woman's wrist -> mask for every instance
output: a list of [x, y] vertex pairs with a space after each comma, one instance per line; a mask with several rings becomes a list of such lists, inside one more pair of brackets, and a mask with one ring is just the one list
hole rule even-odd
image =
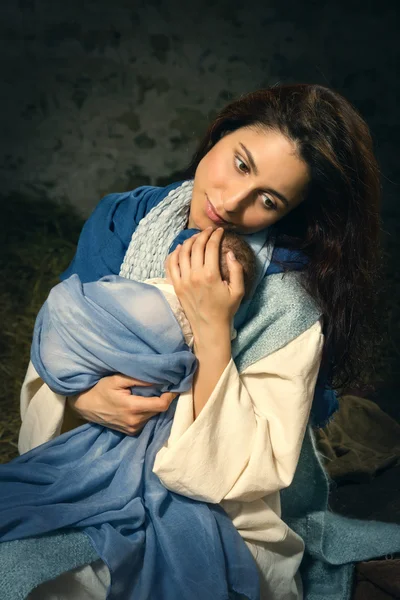
[[202, 330], [201, 335], [194, 343], [194, 350], [198, 363], [193, 385], [193, 408], [194, 418], [196, 419], [208, 401], [221, 376], [231, 360], [231, 351], [230, 326], [226, 327], [214, 327], [209, 330]]
[[75, 401], [78, 396], [71, 396], [66, 398], [64, 416], [60, 432], [61, 434], [71, 430], [81, 425], [86, 422], [79, 412], [75, 408]]
[[219, 351], [228, 350], [230, 355], [231, 337], [231, 324], [228, 322], [225, 323], [220, 321], [218, 324], [210, 325], [212, 324], [204, 324], [196, 329], [193, 330], [194, 344], [194, 349], [196, 356], [200, 353], [206, 353], [210, 351], [219, 350]]
[[76, 409], [75, 405], [79, 395], [73, 395], [75, 396], [70, 396], [66, 397], [66, 409], [73, 411], [74, 413], [78, 414], [78, 412]]
[[80, 397], [80, 394], [79, 394], [72, 396], [68, 396], [66, 400], [66, 406], [72, 411], [76, 414], [78, 415], [80, 414], [79, 409], [76, 405]]
[[75, 415], [75, 416], [83, 421], [88, 420], [86, 419], [87, 403], [87, 396], [91, 389], [90, 389], [76, 395], [67, 397], [66, 404], [69, 411]]

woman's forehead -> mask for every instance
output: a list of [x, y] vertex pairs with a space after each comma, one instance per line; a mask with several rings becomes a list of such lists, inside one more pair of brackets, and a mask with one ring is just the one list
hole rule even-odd
[[299, 188], [309, 183], [309, 170], [307, 164], [298, 156], [295, 143], [277, 130], [258, 127], [243, 127], [222, 139], [238, 150], [242, 159], [249, 163], [254, 163], [254, 168], [261, 182], [265, 179], [265, 186], [275, 186], [291, 196], [295, 195]]
[[270, 129], [253, 126], [249, 127], [243, 127], [236, 130], [225, 138], [233, 143], [246, 144], [250, 145], [252, 150], [257, 153], [257, 157], [261, 160], [266, 157], [274, 158], [296, 157], [296, 146], [294, 142], [290, 140], [282, 133], [275, 129]]

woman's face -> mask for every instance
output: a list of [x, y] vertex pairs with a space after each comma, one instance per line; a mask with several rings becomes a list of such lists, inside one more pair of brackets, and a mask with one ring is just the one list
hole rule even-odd
[[245, 127], [225, 135], [207, 154], [200, 162], [196, 171], [188, 226], [202, 230], [210, 226], [224, 228], [244, 234], [254, 233], [272, 225], [294, 209], [304, 198], [309, 176], [307, 165], [296, 155], [294, 144], [277, 131]]

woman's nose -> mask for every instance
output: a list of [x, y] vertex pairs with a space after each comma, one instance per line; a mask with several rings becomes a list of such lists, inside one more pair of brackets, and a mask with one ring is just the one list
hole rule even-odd
[[244, 208], [248, 203], [251, 197], [251, 191], [248, 187], [244, 187], [239, 189], [231, 190], [226, 194], [223, 203], [224, 210], [228, 213], [232, 213], [237, 212]]

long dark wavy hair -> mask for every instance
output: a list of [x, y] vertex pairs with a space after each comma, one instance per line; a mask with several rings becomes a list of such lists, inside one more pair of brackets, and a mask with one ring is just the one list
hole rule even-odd
[[338, 93], [321, 85], [297, 84], [277, 86], [247, 94], [229, 104], [218, 115], [208, 129], [185, 175], [192, 178], [200, 161], [225, 133], [247, 126], [254, 126], [277, 130], [294, 143], [299, 157], [308, 165], [311, 181], [304, 201], [272, 227], [275, 245], [301, 251], [308, 257], [308, 264], [304, 272], [303, 283], [324, 314], [325, 352], [322, 360], [330, 362], [330, 384], [340, 390], [361, 384], [363, 375], [373, 369], [374, 350], [379, 339], [379, 325], [377, 317], [377, 292], [381, 263], [381, 223], [380, 216], [381, 190], [378, 164], [375, 158], [369, 128], [354, 107]]

